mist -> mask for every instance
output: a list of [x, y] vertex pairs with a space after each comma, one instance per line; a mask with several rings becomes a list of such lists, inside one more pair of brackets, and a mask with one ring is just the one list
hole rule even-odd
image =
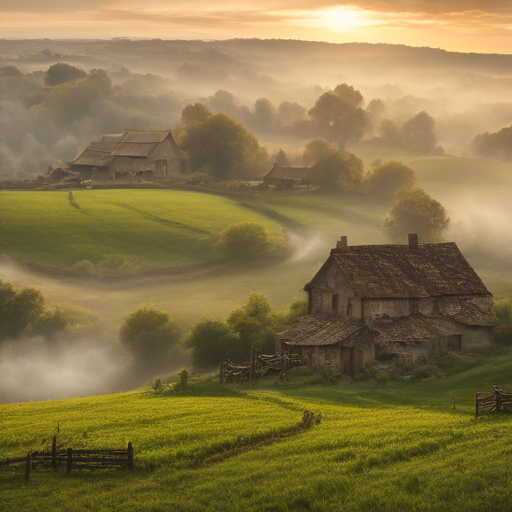
[[119, 346], [95, 342], [90, 340], [81, 340], [50, 342], [41, 337], [35, 337], [0, 344], [0, 403], [48, 400], [114, 392], [129, 388], [135, 384], [127, 379], [129, 363], [124, 353]]

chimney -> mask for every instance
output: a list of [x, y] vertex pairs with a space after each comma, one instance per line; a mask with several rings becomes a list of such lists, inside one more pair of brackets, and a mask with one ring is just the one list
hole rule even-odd
[[346, 249], [348, 245], [347, 242], [347, 236], [341, 236], [339, 241], [337, 241], [336, 248], [339, 249]]
[[417, 249], [419, 245], [419, 238], [418, 234], [414, 233], [409, 233], [408, 236], [409, 248], [412, 249]]

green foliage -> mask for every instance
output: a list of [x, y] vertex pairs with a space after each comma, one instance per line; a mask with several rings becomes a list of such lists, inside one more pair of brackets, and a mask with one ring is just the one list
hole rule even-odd
[[352, 153], [346, 153], [342, 156], [340, 153], [336, 153], [331, 156], [318, 160], [311, 168], [308, 174], [309, 179], [322, 190], [328, 191], [341, 190], [356, 190], [360, 187], [363, 176], [363, 162]]
[[419, 366], [414, 369], [411, 375], [411, 380], [422, 380], [439, 378], [444, 376], [444, 374], [440, 368], [434, 365], [422, 365], [424, 366]]
[[404, 142], [404, 147], [412, 149], [424, 151], [432, 153], [436, 150], [436, 144], [437, 142], [435, 132], [435, 121], [427, 112], [423, 111], [412, 117], [402, 125], [402, 130]]
[[386, 218], [383, 224], [383, 231], [390, 239], [396, 242], [405, 242], [408, 233], [418, 233], [420, 242], [437, 242], [443, 240], [443, 236], [449, 225], [450, 221], [445, 208], [437, 201], [424, 192], [421, 188], [413, 188], [399, 191], [396, 196], [395, 201]]
[[351, 105], [355, 109], [360, 107], [364, 104], [364, 99], [360, 91], [349, 85], [345, 83], [343, 83], [336, 86], [332, 92], [344, 100], [347, 104]]
[[388, 196], [392, 195], [402, 188], [411, 188], [417, 185], [417, 180], [413, 169], [405, 165], [401, 162], [393, 161], [388, 162], [371, 167], [370, 171], [364, 176], [364, 183], [366, 190], [370, 193], [384, 196]]
[[66, 63], [60, 62], [49, 67], [44, 76], [44, 81], [45, 85], [53, 87], [67, 82], [71, 82], [75, 80], [85, 78], [88, 74], [81, 69]]
[[[362, 137], [368, 124], [368, 120], [365, 113], [362, 109], [355, 106], [359, 101], [359, 96], [362, 97], [359, 92], [343, 84], [336, 88], [334, 92], [327, 92], [321, 95], [317, 100], [315, 104], [308, 112], [318, 134], [330, 142], [339, 142], [340, 147], [344, 147], [347, 141], [357, 141]], [[338, 90], [340, 94], [336, 92]]]
[[273, 245], [270, 240], [265, 229], [261, 224], [253, 222], [238, 222], [229, 226], [219, 234], [218, 246], [226, 259], [238, 261], [244, 261], [257, 259], [261, 257], [270, 255], [273, 249]]
[[172, 347], [178, 343], [181, 334], [181, 330], [175, 320], [172, 319], [168, 313], [160, 310], [153, 306], [145, 307], [133, 312], [124, 319], [119, 329], [119, 338], [121, 342], [134, 358], [137, 364], [142, 365], [150, 365], [154, 367], [161, 367], [166, 365], [169, 351]]
[[305, 166], [311, 166], [315, 164], [322, 159], [326, 159], [339, 154], [337, 150], [330, 144], [326, 141], [322, 139], [313, 139], [306, 145], [304, 150], [302, 154], [302, 159]]
[[215, 368], [223, 361], [229, 358], [235, 361], [241, 361], [245, 360], [250, 349], [242, 344], [239, 335], [232, 330], [224, 320], [212, 318], [202, 318], [197, 321], [188, 335], [186, 343], [192, 350], [192, 355], [194, 366], [200, 369], [206, 369]]
[[188, 104], [182, 111], [181, 119], [182, 123], [203, 123], [206, 119], [212, 115], [210, 111], [204, 104], [200, 103], [193, 104]]
[[206, 118], [203, 122], [190, 124], [186, 129], [180, 140], [181, 147], [188, 152], [193, 171], [208, 165], [211, 170], [213, 178], [220, 181], [239, 176], [248, 176], [263, 171], [267, 164], [267, 152], [261, 148], [256, 138], [239, 123], [225, 113], [219, 113]]
[[484, 158], [489, 158], [506, 161], [512, 161], [512, 124], [511, 126], [503, 128], [497, 132], [493, 133], [486, 132], [478, 135], [473, 139], [469, 147], [476, 156]]
[[33, 288], [27, 288], [17, 289], [10, 283], [0, 279], [0, 341], [7, 339], [17, 339], [31, 327], [35, 326], [45, 312], [45, 300], [40, 291]]
[[281, 166], [289, 166], [290, 162], [286, 153], [281, 147], [280, 149], [275, 152], [271, 155], [271, 160]]
[[188, 385], [189, 374], [187, 370], [183, 369], [179, 374], [178, 379], [178, 381], [174, 387], [175, 390], [180, 390], [182, 391], [187, 389]]
[[512, 325], [512, 298], [503, 299], [494, 301], [493, 308], [493, 312], [497, 319], [500, 325]]

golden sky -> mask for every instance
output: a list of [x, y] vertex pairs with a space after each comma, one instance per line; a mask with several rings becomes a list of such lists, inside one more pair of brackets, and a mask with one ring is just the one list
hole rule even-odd
[[437, 47], [452, 51], [490, 53], [512, 53], [512, 0], [361, 0], [345, 1], [323, 0], [217, 0], [93, 0], [0, 0], [0, 38], [89, 38], [140, 37], [176, 39], [280, 38], [325, 41], [338, 43], [353, 42], [387, 43]]

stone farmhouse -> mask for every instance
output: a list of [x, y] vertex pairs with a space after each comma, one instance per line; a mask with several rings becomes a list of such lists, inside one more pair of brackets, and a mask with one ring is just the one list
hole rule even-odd
[[352, 376], [358, 374], [366, 362], [376, 360], [389, 362], [406, 367], [417, 365], [419, 359], [428, 360], [452, 351], [459, 352], [490, 349], [493, 343], [494, 317], [492, 313], [492, 295], [458, 249], [455, 243], [419, 244], [418, 235], [410, 234], [409, 245], [382, 245], [348, 246], [346, 237], [342, 237], [323, 266], [305, 288], [309, 295], [309, 314], [303, 317], [293, 326], [276, 336], [277, 351], [299, 354], [305, 364]]
[[164, 177], [173, 172], [179, 172], [182, 160], [182, 154], [170, 130], [152, 131], [125, 130], [123, 134], [117, 135], [105, 135], [101, 141], [93, 142], [75, 159], [68, 163], [71, 171], [79, 173], [82, 180], [109, 180], [109, 181], [138, 179], [154, 177]]

